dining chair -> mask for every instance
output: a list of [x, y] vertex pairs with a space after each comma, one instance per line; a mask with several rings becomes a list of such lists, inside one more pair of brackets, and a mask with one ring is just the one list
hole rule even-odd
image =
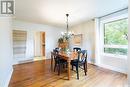
[[74, 50], [78, 51], [81, 51], [81, 48], [77, 47], [74, 47], [73, 50], [76, 51]]
[[[73, 50], [74, 51], [79, 52], [77, 51], [81, 51], [81, 48], [77, 47], [74, 47]], [[72, 71], [74, 67], [72, 64]], [[72, 62], [74, 61], [78, 61], [76, 60], [72, 60]]]
[[60, 49], [56, 48], [53, 50], [54, 54], [54, 58], [55, 62], [54, 67], [54, 73], [57, 67], [58, 73], [58, 75], [60, 75], [61, 67], [62, 65], [64, 67], [67, 63], [67, 61], [63, 59], [58, 55], [59, 51], [59, 50]]
[[76, 67], [77, 79], [79, 79], [79, 71], [78, 71], [80, 66], [80, 69], [82, 65], [86, 76], [87, 68], [87, 50], [80, 50], [82, 51], [78, 51], [78, 58], [76, 60], [72, 61], [71, 60], [71, 65]]

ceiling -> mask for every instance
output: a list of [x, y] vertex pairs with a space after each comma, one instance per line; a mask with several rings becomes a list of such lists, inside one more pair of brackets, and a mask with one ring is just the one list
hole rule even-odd
[[70, 14], [69, 19], [69, 24], [72, 25], [78, 24], [78, 23], [92, 19], [96, 17], [98, 17], [114, 12], [124, 8], [128, 7], [128, 0], [15, 0], [15, 8], [16, 12], [15, 16], [16, 20], [21, 20], [31, 22], [44, 24], [58, 26], [65, 26], [66, 24], [66, 18], [65, 14], [68, 13]]

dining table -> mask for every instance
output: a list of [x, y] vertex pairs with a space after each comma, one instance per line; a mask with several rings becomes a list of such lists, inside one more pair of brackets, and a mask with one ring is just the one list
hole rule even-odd
[[[60, 56], [60, 58], [62, 58], [67, 61], [67, 69], [68, 73], [67, 71], [68, 76], [68, 80], [70, 80], [71, 72], [71, 67], [70, 69], [71, 63], [71, 61], [76, 59], [78, 57], [78, 53], [75, 51], [70, 52], [69, 50], [69, 52], [61, 51], [57, 54], [56, 55]], [[54, 59], [55, 53], [52, 51], [51, 54], [51, 68], [53, 68]]]

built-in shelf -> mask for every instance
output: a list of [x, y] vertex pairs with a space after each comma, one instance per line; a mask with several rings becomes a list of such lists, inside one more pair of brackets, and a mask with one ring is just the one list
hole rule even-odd
[[13, 50], [14, 58], [24, 58], [26, 54], [26, 44], [27, 36], [27, 32], [25, 31], [17, 30], [13, 30]]

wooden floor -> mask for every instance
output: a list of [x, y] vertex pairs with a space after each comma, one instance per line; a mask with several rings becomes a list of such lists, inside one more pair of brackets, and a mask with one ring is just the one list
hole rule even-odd
[[80, 72], [80, 78], [78, 81], [76, 78], [76, 73], [73, 71], [71, 71], [71, 80], [67, 80], [67, 72], [65, 69], [59, 77], [57, 74], [57, 72], [53, 72], [50, 68], [50, 60], [43, 60], [41, 61], [40, 61], [24, 64], [15, 65], [14, 67], [14, 71], [10, 82], [9, 87], [128, 87], [126, 86], [127, 82], [127, 76], [123, 74], [109, 70], [105, 69], [89, 64], [88, 65], [88, 72], [86, 77], [81, 69]]

